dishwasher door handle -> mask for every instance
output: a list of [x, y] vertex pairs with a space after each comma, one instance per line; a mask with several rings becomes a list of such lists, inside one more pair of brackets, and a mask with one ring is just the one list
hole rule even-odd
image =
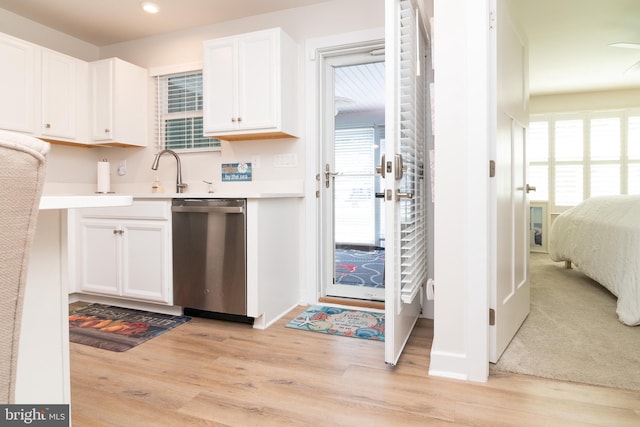
[[244, 212], [244, 208], [239, 206], [225, 207], [199, 206], [172, 206], [172, 212], [191, 213], [220, 213], [241, 214]]

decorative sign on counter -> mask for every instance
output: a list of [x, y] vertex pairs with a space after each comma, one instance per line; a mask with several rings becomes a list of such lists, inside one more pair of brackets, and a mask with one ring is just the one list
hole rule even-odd
[[221, 165], [222, 173], [222, 182], [239, 181], [252, 181], [252, 170], [251, 163], [228, 163]]

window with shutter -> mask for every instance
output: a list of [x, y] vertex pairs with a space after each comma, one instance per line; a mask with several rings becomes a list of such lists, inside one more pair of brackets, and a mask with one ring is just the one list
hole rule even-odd
[[529, 193], [530, 200], [539, 200], [543, 201], [549, 199], [548, 169], [549, 157], [549, 122], [531, 122], [527, 134], [527, 159], [529, 163], [528, 174], [528, 182], [536, 187], [536, 191]]
[[626, 143], [627, 165], [626, 184], [627, 186], [627, 194], [640, 194], [640, 116], [636, 115], [629, 115], [627, 122], [627, 138]]
[[529, 182], [537, 187], [536, 193], [530, 193], [531, 200], [548, 200], [552, 212], [557, 212], [580, 203], [586, 198], [604, 195], [629, 194], [640, 194], [640, 115], [632, 111], [623, 111], [601, 112], [594, 111], [586, 113], [569, 115], [552, 114], [533, 116], [527, 131], [527, 150], [529, 165]]
[[220, 141], [203, 136], [202, 85], [202, 71], [193, 71], [160, 75], [156, 76], [156, 138], [158, 146], [176, 151], [208, 151], [220, 149]]

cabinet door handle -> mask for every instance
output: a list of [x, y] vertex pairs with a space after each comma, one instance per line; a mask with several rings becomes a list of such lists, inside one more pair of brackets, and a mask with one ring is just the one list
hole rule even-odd
[[51, 128], [51, 124], [49, 123], [45, 123], [44, 127], [47, 129], [50, 129]]
[[104, 129], [104, 133], [110, 133], [110, 129]]
[[241, 122], [242, 120], [241, 116], [240, 118], [239, 116], [237, 119], [238, 122]]
[[113, 232], [113, 234], [119, 235], [123, 235], [124, 231], [125, 230], [119, 229], [114, 229]]
[[231, 120], [231, 122], [235, 123], [236, 122], [236, 118], [234, 117], [232, 117]]

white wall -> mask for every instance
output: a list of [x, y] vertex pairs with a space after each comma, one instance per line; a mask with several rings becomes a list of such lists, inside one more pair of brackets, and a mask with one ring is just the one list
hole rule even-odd
[[488, 214], [489, 186], [488, 171], [489, 149], [489, 99], [488, 74], [490, 67], [488, 19], [490, 0], [434, 0], [434, 31], [435, 103], [435, 269], [434, 273], [435, 287], [434, 335], [429, 373], [433, 375], [486, 382], [488, 375], [488, 257], [489, 227]]

